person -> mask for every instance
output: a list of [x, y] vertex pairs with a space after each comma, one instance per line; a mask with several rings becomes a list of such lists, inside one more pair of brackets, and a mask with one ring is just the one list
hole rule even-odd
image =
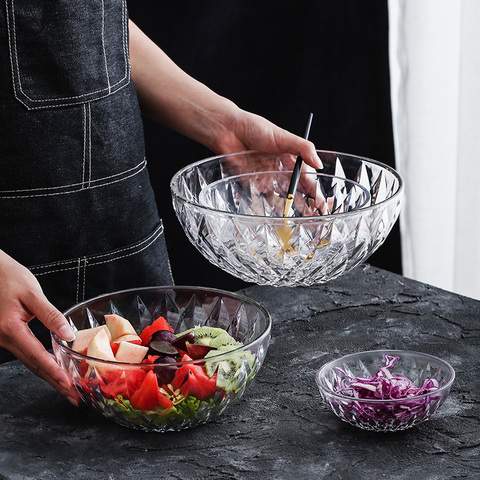
[[273, 153], [299, 155], [314, 169], [322, 166], [313, 144], [273, 124], [264, 118], [244, 110], [186, 74], [128, 18], [125, 2], [114, 0], [107, 2], [26, 0], [21, 2], [6, 1], [0, 8], [0, 168], [0, 362], [15, 357], [34, 373], [48, 382], [77, 406], [79, 399], [66, 375], [46, 348], [51, 330], [69, 342], [75, 335], [61, 311], [75, 303], [102, 293], [132, 287], [173, 283], [163, 229], [146, 169], [141, 113], [201, 143], [217, 154], [253, 149]]

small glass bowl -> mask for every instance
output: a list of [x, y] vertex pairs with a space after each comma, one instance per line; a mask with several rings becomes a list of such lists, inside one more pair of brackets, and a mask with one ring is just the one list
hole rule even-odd
[[[331, 410], [342, 420], [361, 429], [380, 432], [390, 432], [402, 430], [412, 427], [426, 420], [434, 414], [447, 398], [455, 377], [455, 372], [450, 364], [439, 358], [423, 353], [399, 350], [377, 350], [350, 354], [329, 362], [322, 366], [316, 373], [315, 379], [322, 398]], [[399, 359], [389, 371], [394, 375], [403, 375], [413, 382], [416, 387], [420, 387], [426, 379], [435, 379], [439, 384], [439, 388], [432, 392], [412, 397], [391, 400], [355, 398], [339, 393], [341, 383], [346, 377], [339, 370], [343, 371], [349, 377], [375, 377], [380, 367], [385, 366], [385, 354]]]
[[269, 344], [271, 327], [271, 316], [263, 307], [249, 298], [221, 290], [198, 287], [166, 286], [126, 290], [100, 296], [76, 305], [64, 312], [74, 330], [81, 330], [105, 324], [104, 314], [116, 313], [129, 320], [138, 333], [162, 315], [178, 334], [198, 325], [224, 328], [237, 341], [242, 342], [243, 346], [214, 357], [216, 361], [230, 361], [233, 354], [237, 360], [236, 372], [230, 387], [218, 387], [221, 372], [217, 370], [217, 386], [214, 393], [193, 405], [198, 399], [189, 396], [190, 401], [181, 405], [175, 404], [173, 409], [156, 411], [131, 409], [128, 396], [120, 398], [116, 393], [113, 397], [107, 392], [118, 391], [119, 387], [128, 392], [127, 384], [121, 385], [122, 379], [138, 370], [158, 372], [159, 368], [179, 368], [190, 365], [193, 370], [206, 363], [204, 359], [165, 364], [123, 363], [96, 359], [74, 351], [71, 342], [63, 341], [52, 332], [52, 345], [56, 359], [72, 379], [74, 387], [84, 402], [119, 424], [131, 428], [157, 432], [176, 431], [197, 426], [217, 417], [234, 404], [238, 402], [258, 372], [265, 358]]

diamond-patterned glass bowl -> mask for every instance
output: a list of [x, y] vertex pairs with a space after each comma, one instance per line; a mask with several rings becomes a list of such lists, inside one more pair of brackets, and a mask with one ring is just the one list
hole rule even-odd
[[174, 175], [170, 183], [175, 212], [189, 240], [210, 262], [233, 275], [248, 282], [278, 286], [311, 285], [328, 281], [351, 269], [369, 257], [384, 241], [399, 216], [404, 181], [395, 170], [374, 160], [341, 153], [318, 151], [324, 165], [323, 171], [317, 172], [311, 169], [302, 173], [289, 218], [283, 218], [285, 201], [294, 161], [290, 155], [278, 156], [256, 152], [243, 152], [209, 158], [185, 167]]
[[[270, 340], [271, 318], [264, 308], [249, 298], [220, 290], [195, 287], [172, 286], [168, 287], [150, 287], [123, 291], [101, 296], [74, 306], [64, 313], [75, 330], [81, 330], [105, 324], [104, 314], [116, 313], [129, 320], [138, 333], [160, 316], [164, 317], [177, 333], [201, 325], [223, 328], [235, 339], [243, 343], [241, 347], [213, 357], [217, 362], [228, 361], [235, 355], [235, 371], [230, 371], [229, 387], [219, 387], [219, 378], [222, 374], [219, 368], [216, 373], [217, 386], [213, 394], [200, 400], [188, 397], [186, 401], [179, 396], [174, 401], [173, 409], [154, 411], [132, 409], [129, 401], [127, 384], [121, 385], [138, 370], [149, 371], [153, 369], [158, 375], [158, 369], [191, 366], [194, 371], [197, 366], [206, 364], [204, 359], [164, 364], [158, 363], [153, 365], [111, 362], [92, 358], [76, 352], [70, 348], [72, 344], [61, 340], [52, 332], [52, 344], [57, 361], [72, 378], [75, 389], [87, 404], [94, 407], [105, 416], [124, 426], [149, 431], [163, 432], [180, 430], [197, 426], [217, 417], [239, 400], [260, 369], [266, 355]], [[121, 398], [109, 393], [125, 390]], [[89, 365], [95, 367], [88, 370]]]
[[[377, 350], [356, 353], [345, 356], [327, 363], [316, 372], [315, 379], [322, 398], [328, 407], [342, 420], [362, 429], [381, 432], [390, 432], [410, 428], [430, 418], [444, 402], [448, 396], [455, 377], [455, 372], [450, 364], [439, 358], [424, 353], [399, 350]], [[389, 372], [393, 375], [402, 375], [408, 378], [417, 387], [421, 387], [427, 378], [438, 382], [438, 388], [430, 393], [391, 400], [363, 398], [354, 398], [340, 392], [345, 386], [345, 378], [347, 386], [353, 383], [349, 378], [362, 377], [362, 378], [375, 377], [380, 368], [385, 365], [385, 355], [399, 358]]]

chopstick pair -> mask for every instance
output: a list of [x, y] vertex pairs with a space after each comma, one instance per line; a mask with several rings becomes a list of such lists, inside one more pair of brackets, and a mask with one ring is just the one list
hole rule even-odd
[[[283, 215], [283, 217], [288, 217], [291, 208], [292, 208], [295, 192], [297, 188], [301, 172], [301, 169], [303, 161], [301, 157], [302, 156], [298, 156], [292, 174], [289, 186], [287, 193], [285, 205]], [[308, 139], [313, 118], [313, 113], [310, 112], [305, 131], [304, 138]]]

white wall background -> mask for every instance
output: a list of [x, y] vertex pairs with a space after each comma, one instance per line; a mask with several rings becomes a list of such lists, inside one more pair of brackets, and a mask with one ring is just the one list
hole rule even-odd
[[389, 0], [391, 94], [396, 161], [398, 170], [405, 180], [405, 201], [401, 215], [401, 234], [404, 275], [464, 295], [480, 299], [480, 0]]

